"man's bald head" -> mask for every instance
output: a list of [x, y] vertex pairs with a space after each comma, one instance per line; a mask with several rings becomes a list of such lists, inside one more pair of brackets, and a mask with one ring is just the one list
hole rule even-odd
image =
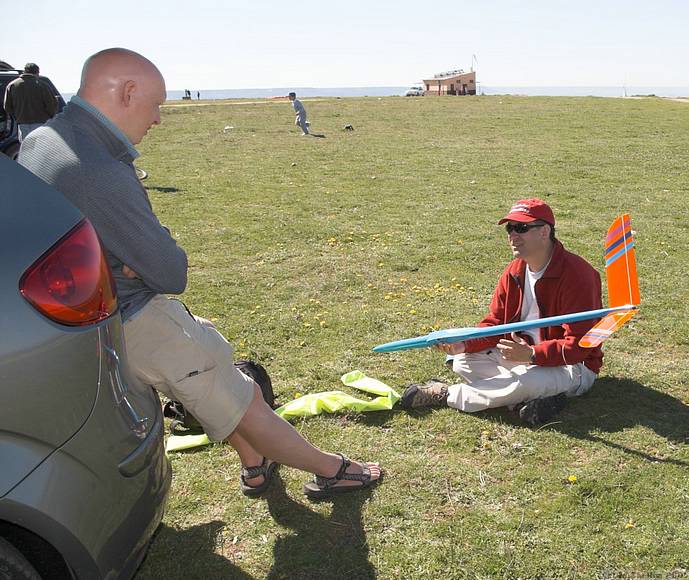
[[152, 62], [136, 52], [121, 48], [111, 48], [96, 53], [87, 59], [82, 70], [81, 83], [78, 94], [82, 98], [94, 106], [119, 128], [133, 144], [139, 143], [152, 125], [160, 123], [159, 107], [165, 100], [166, 96], [164, 80], [160, 72]]

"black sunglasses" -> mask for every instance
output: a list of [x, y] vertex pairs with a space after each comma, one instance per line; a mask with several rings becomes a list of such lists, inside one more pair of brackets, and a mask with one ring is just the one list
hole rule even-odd
[[525, 234], [531, 229], [542, 227], [547, 224], [542, 223], [536, 224], [530, 224], [524, 223], [518, 222], [520, 223], [512, 224], [508, 223], [504, 226], [508, 234], [514, 232], [518, 234]]

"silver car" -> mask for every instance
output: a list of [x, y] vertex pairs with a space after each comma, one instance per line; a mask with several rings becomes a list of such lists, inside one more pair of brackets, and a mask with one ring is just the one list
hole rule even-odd
[[0, 155], [0, 402], [0, 578], [131, 578], [145, 555], [149, 543], [162, 518], [171, 478], [170, 466], [163, 452], [163, 421], [158, 395], [149, 387], [142, 385], [129, 373], [113, 281], [99, 241], [90, 223], [58, 192], [8, 158]]
[[406, 91], [405, 96], [424, 96], [425, 92], [423, 87], [421, 86], [412, 86], [411, 88]]

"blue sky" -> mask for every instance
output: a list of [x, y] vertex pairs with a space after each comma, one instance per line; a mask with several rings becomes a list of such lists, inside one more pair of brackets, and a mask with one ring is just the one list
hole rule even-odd
[[77, 89], [81, 66], [86, 57], [103, 48], [119, 45], [140, 52], [155, 62], [166, 77], [168, 89], [211, 89], [283, 87], [406, 86], [443, 70], [471, 67], [472, 54], [477, 55], [477, 80], [485, 86], [689, 86], [689, 1], [685, 0], [548, 0], [425, 0], [349, 0], [345, 2], [250, 0], [179, 0], [126, 2], [24, 0], [2, 10], [18, 24], [12, 28], [5, 17], [0, 44], [0, 58], [20, 68], [27, 61], [36, 62], [64, 93]]

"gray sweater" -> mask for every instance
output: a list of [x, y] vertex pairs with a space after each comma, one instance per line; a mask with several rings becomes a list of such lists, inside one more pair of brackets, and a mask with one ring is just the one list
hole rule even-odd
[[[133, 164], [133, 147], [119, 136], [105, 123], [83, 107], [70, 102], [61, 114], [30, 134], [23, 142], [19, 158], [21, 164], [65, 195], [92, 223], [102, 241], [117, 287], [117, 294], [123, 320], [126, 320], [139, 310], [154, 296], [161, 293], [180, 294], [185, 290], [187, 279], [187, 256], [154, 214], [147, 193], [137, 178]], [[130, 279], [121, 272], [124, 264], [139, 274], [140, 278]]]
[[293, 108], [295, 112], [297, 118], [300, 118], [305, 120], [307, 115], [304, 107], [302, 103], [297, 99], [296, 98], [293, 102]]

